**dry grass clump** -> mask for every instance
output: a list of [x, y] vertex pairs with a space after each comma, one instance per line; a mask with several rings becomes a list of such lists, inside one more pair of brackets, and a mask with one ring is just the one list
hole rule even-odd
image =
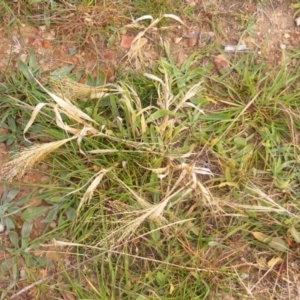
[[15, 155], [12, 160], [4, 164], [1, 171], [2, 175], [2, 180], [9, 181], [17, 180], [21, 180], [25, 173], [31, 169], [36, 165], [42, 161], [48, 155], [53, 152], [66, 143], [72, 140], [77, 137], [70, 138], [59, 141], [42, 144], [23, 149], [21, 152]]

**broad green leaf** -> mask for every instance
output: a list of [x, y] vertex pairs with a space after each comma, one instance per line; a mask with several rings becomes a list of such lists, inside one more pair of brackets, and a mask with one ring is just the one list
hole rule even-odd
[[32, 73], [26, 63], [19, 59], [17, 62], [18, 69], [20, 70], [20, 71], [28, 81], [33, 81], [35, 80]]
[[156, 278], [158, 282], [160, 285], [164, 285], [166, 281], [166, 275], [161, 272], [158, 272]]
[[171, 111], [162, 109], [160, 110], [159, 110], [153, 113], [146, 121], [146, 123], [149, 123], [154, 121], [160, 118], [164, 117], [168, 115], [174, 116], [175, 114]]
[[28, 63], [28, 67], [31, 71], [32, 70], [36, 71], [38, 68], [35, 54], [32, 50], [29, 55]]
[[41, 256], [36, 259], [35, 267], [45, 267], [50, 268], [54, 267], [54, 263], [50, 260], [43, 256]]
[[1, 133], [0, 138], [0, 143], [5, 142], [9, 137], [9, 135], [8, 134], [4, 134], [2, 135]]
[[49, 207], [44, 207], [40, 206], [42, 207], [35, 207], [26, 209], [22, 214], [21, 217], [24, 221], [28, 221], [33, 220], [41, 216], [46, 213], [49, 209]]
[[57, 79], [58, 78], [64, 77], [69, 74], [70, 74], [70, 72], [74, 69], [75, 65], [74, 64], [69, 66], [64, 66], [50, 73], [50, 76]]
[[19, 239], [18, 234], [14, 231], [9, 231], [9, 236], [11, 243], [16, 247], [14, 248], [19, 248]]
[[54, 196], [54, 197], [47, 199], [45, 199], [45, 201], [52, 204], [56, 203], [60, 203], [64, 200], [62, 196]]
[[47, 216], [44, 220], [45, 223], [50, 223], [56, 218], [58, 211], [58, 210], [59, 209], [55, 208], [53, 209], [49, 212]]
[[10, 115], [7, 119], [7, 121], [9, 128], [10, 131], [15, 132], [17, 129], [16, 123], [14, 118], [11, 116]]
[[290, 231], [290, 233], [294, 239], [296, 243], [300, 244], [298, 243], [300, 243], [300, 233], [296, 230], [294, 226], [292, 226], [289, 231]]
[[24, 237], [28, 237], [30, 234], [32, 229], [33, 223], [28, 221], [25, 221], [22, 226], [21, 232], [21, 236], [22, 238]]
[[21, 240], [21, 248], [23, 249], [27, 249], [28, 248], [29, 240], [29, 236], [24, 236], [26, 237], [22, 237]]
[[9, 135], [9, 137], [6, 142], [7, 145], [9, 146], [13, 144], [13, 143], [16, 139], [17, 138], [13, 135]]
[[17, 187], [13, 187], [15, 188], [10, 189], [8, 193], [4, 202], [7, 203], [12, 201], [16, 196], [19, 192], [19, 188]]
[[36, 268], [37, 266], [36, 258], [34, 258], [29, 254], [24, 257], [25, 259], [26, 266], [29, 268]]
[[50, 25], [50, 19], [51, 17], [48, 9], [45, 9], [44, 12], [44, 22], [45, 24], [49, 29]]
[[7, 271], [11, 271], [13, 267], [17, 262], [16, 261], [16, 256], [13, 256], [9, 258], [4, 261], [0, 266], [0, 272], [1, 274], [5, 274]]
[[282, 239], [278, 237], [274, 237], [276, 238], [272, 238], [272, 240], [267, 244], [272, 248], [279, 251], [286, 251], [288, 250], [288, 246], [286, 242]]
[[242, 147], [246, 146], [247, 142], [248, 141], [244, 138], [240, 137], [236, 137], [235, 139], [234, 137], [234, 144], [238, 147]]
[[5, 220], [5, 228], [6, 226], [7, 230], [14, 229], [15, 227], [15, 225], [13, 219], [9, 217], [6, 217]]
[[76, 217], [76, 210], [74, 208], [70, 207], [66, 209], [66, 213], [68, 220], [73, 221]]

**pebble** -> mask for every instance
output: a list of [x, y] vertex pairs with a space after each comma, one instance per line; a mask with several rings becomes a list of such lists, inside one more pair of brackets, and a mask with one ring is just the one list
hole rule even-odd
[[283, 50], [287, 49], [286, 48], [286, 45], [284, 44], [280, 44], [280, 48]]
[[50, 227], [53, 229], [57, 227], [57, 225], [55, 221], [53, 221], [50, 223]]
[[284, 36], [285, 39], [289, 39], [290, 38], [290, 34], [289, 33], [285, 33]]
[[177, 44], [181, 42], [182, 38], [183, 37], [178, 37], [174, 39], [174, 42]]
[[25, 279], [26, 277], [26, 273], [25, 269], [21, 269], [20, 272], [20, 279]]

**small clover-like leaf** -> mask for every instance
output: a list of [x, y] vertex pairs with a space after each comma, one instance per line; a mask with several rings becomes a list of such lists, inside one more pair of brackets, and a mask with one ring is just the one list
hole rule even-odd
[[288, 246], [286, 242], [282, 239], [278, 237], [274, 237], [276, 238], [272, 238], [272, 240], [267, 244], [272, 248], [279, 251], [286, 251], [288, 250]]
[[295, 242], [299, 244], [300, 242], [300, 233], [296, 230], [294, 226], [292, 226], [289, 231], [290, 231], [290, 233], [294, 239]]

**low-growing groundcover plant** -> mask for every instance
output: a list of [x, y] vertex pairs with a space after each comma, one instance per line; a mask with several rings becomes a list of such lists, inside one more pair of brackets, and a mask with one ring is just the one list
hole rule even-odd
[[[28, 111], [13, 94], [9, 99], [11, 107], [22, 109], [29, 119], [23, 134], [35, 130], [36, 141], [47, 135], [48, 141], [25, 148], [4, 165], [2, 179], [8, 181], [19, 179], [29, 170], [43, 161], [51, 165], [50, 184], [42, 189], [41, 196], [47, 204], [45, 222], [56, 222], [57, 226], [28, 245], [26, 252], [39, 248], [60, 247], [61, 252], [69, 253], [73, 266], [67, 266], [60, 260], [60, 271], [42, 280], [36, 276], [27, 277], [28, 285], [31, 280], [39, 283], [33, 286], [44, 293], [57, 278], [64, 278], [64, 293], [87, 299], [217, 299], [227, 297], [251, 297], [267, 280], [272, 283], [271, 294], [279, 293], [281, 277], [294, 274], [299, 256], [299, 148], [298, 144], [299, 116], [297, 101], [299, 94], [297, 90], [298, 70], [291, 74], [279, 69], [266, 74], [264, 66], [256, 65], [250, 53], [232, 64], [232, 71], [221, 76], [212, 74], [209, 67], [192, 67], [199, 56], [191, 56], [180, 69], [169, 59], [162, 58], [159, 62], [156, 72], [136, 75], [147, 79], [147, 84], [131, 86], [125, 77], [119, 82], [94, 88], [65, 79], [70, 91], [86, 91], [87, 96], [71, 100], [52, 85], [45, 88], [34, 77], [26, 65], [21, 63], [21, 71], [29, 81], [26, 87]], [[293, 292], [292, 283], [286, 283], [285, 291]], [[149, 96], [149, 91], [153, 100], [144, 99], [143, 95]], [[42, 97], [33, 97], [36, 92]]]

